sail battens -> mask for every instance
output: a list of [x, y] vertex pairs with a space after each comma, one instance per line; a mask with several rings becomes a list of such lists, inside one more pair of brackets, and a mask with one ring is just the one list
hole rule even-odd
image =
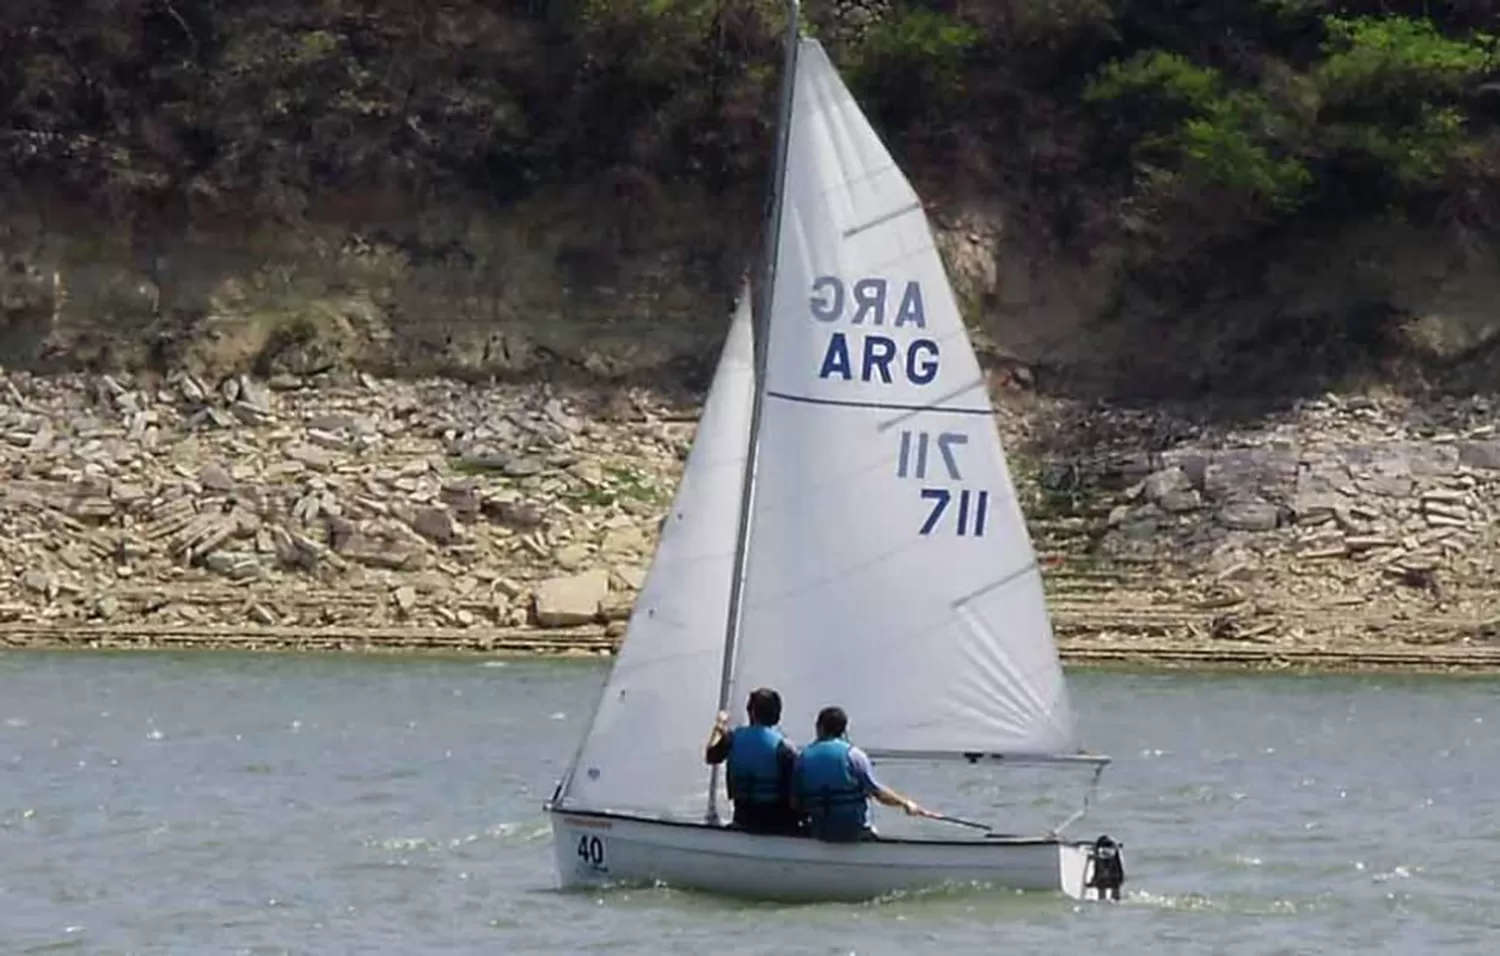
[[910, 412], [964, 415], [991, 416], [995, 413], [988, 407], [983, 408], [883, 402], [847, 399], [835, 399], [791, 393], [775, 390], [766, 390], [767, 397], [795, 403], [833, 407], [868, 409], [902, 412]]
[[908, 205], [885, 214], [858, 226], [852, 227], [843, 231], [843, 238], [848, 239], [868, 230], [872, 229], [913, 212], [923, 210], [923, 205], [919, 200]]
[[969, 593], [957, 598], [952, 602], [951, 607], [956, 610], [961, 608], [978, 598], [990, 592], [1004, 587], [1014, 581], [1032, 573], [1039, 573], [1039, 563], [1034, 559], [1025, 565]]

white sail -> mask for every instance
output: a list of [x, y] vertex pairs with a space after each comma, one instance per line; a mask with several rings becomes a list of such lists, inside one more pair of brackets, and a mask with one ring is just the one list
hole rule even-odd
[[864, 116], [817, 41], [802, 40], [797, 68], [771, 319], [758, 469], [734, 698], [760, 683], [780, 689], [785, 705], [782, 727], [799, 740], [809, 738], [818, 708], [837, 703], [849, 713], [852, 738], [869, 750], [1053, 754], [1076, 752], [1073, 724], [1035, 557], [992, 417], [987, 390], [919, 198]]
[[709, 775], [702, 752], [716, 706], [753, 393], [753, 366], [749, 292], [739, 301], [675, 496], [618, 656], [603, 689], [594, 716], [559, 803], [570, 808], [621, 810], [703, 818]]

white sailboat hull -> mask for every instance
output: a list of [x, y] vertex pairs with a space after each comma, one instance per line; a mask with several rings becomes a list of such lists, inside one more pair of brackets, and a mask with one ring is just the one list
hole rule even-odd
[[740, 897], [797, 902], [867, 900], [891, 894], [950, 886], [982, 886], [998, 889], [1062, 893], [1074, 899], [1091, 898], [1087, 888], [1090, 845], [1049, 838], [1012, 837], [978, 840], [933, 840], [889, 839], [851, 844], [831, 844], [803, 837], [752, 835], [722, 827], [682, 822], [668, 822], [605, 813], [550, 811], [558, 873], [563, 889], [624, 885], [664, 885]]

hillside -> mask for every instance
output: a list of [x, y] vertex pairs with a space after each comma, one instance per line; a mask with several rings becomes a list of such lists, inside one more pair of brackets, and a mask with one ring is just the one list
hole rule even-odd
[[[0, 350], [5, 365], [305, 374], [339, 366], [484, 378], [647, 378], [696, 384], [723, 331], [722, 314], [754, 250], [776, 81], [778, 4], [771, 0], [467, 0], [417, 5], [381, 0], [15, 0], [0, 10]], [[1500, 48], [1484, 28], [1500, 21], [1496, 0], [1434, 2], [1023, 0], [808, 0], [805, 29], [822, 38], [930, 203], [954, 275], [991, 359], [1040, 390], [1084, 396], [1226, 398], [1352, 387], [1489, 390], [1500, 278]]]

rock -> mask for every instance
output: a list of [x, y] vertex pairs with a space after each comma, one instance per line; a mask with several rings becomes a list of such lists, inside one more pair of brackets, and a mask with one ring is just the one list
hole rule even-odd
[[647, 567], [635, 566], [616, 566], [611, 572], [611, 577], [615, 587], [633, 593], [639, 592], [644, 585], [648, 572]]
[[441, 545], [451, 544], [456, 538], [457, 530], [451, 515], [445, 510], [437, 508], [424, 508], [416, 511], [410, 523], [413, 530], [425, 538]]
[[470, 479], [443, 485], [438, 499], [457, 515], [470, 518], [479, 513], [483, 503], [481, 492], [476, 482]]
[[564, 570], [575, 570], [581, 567], [589, 561], [591, 554], [587, 546], [580, 544], [570, 544], [557, 549], [552, 554], [553, 562], [560, 568]]
[[327, 471], [331, 469], [336, 461], [335, 456], [326, 450], [309, 444], [295, 444], [285, 449], [285, 454], [288, 459], [300, 463], [317, 471]]
[[56, 436], [55, 431], [50, 422], [43, 422], [30, 438], [26, 445], [28, 452], [35, 454], [46, 452], [51, 448]]
[[267, 388], [273, 391], [294, 391], [305, 387], [306, 383], [301, 377], [285, 373], [278, 373], [270, 377], [266, 382]]
[[253, 553], [227, 552], [214, 552], [203, 558], [204, 566], [235, 581], [248, 580], [260, 576], [264, 570], [257, 555]]
[[481, 471], [495, 471], [510, 477], [526, 477], [540, 473], [544, 467], [538, 459], [501, 453], [486, 452], [474, 453], [463, 454], [460, 460], [463, 467]]
[[244, 424], [251, 425], [264, 425], [273, 421], [272, 415], [266, 410], [241, 400], [233, 403], [230, 407], [231, 413]]
[[1301, 524], [1313, 525], [1332, 519], [1336, 510], [1344, 507], [1346, 501], [1341, 494], [1329, 493], [1299, 493], [1293, 500], [1291, 507], [1294, 522]]
[[67, 513], [81, 521], [97, 521], [107, 519], [113, 516], [116, 510], [116, 504], [107, 497], [90, 495], [80, 495], [70, 500], [67, 507]]
[[232, 491], [236, 485], [228, 469], [218, 462], [209, 462], [200, 469], [198, 477], [199, 483], [208, 491], [224, 493]]
[[237, 529], [237, 522], [224, 518], [220, 513], [197, 516], [168, 540], [168, 551], [190, 562], [196, 558], [211, 554], [232, 537]]
[[239, 387], [238, 402], [264, 414], [270, 414], [273, 409], [271, 392], [249, 377], [241, 376], [238, 381]]
[[1367, 494], [1384, 497], [1403, 497], [1411, 495], [1415, 481], [1405, 460], [1392, 463], [1385, 463], [1385, 467], [1362, 474], [1356, 481], [1356, 486]]
[[36, 593], [46, 595], [50, 600], [56, 593], [56, 583], [50, 574], [38, 569], [31, 569], [24, 572], [21, 579], [22, 586], [28, 590]]
[[498, 594], [512, 600], [516, 599], [525, 593], [525, 589], [518, 583], [508, 578], [503, 577], [495, 578], [494, 585], [495, 589]]
[[479, 587], [479, 583], [477, 579], [469, 576], [462, 576], [453, 581], [453, 593], [461, 597], [466, 598], [475, 592]]
[[142, 484], [122, 481], [111, 482], [110, 496], [118, 505], [128, 508], [146, 499], [147, 495], [146, 489]]
[[397, 571], [418, 569], [425, 566], [427, 555], [417, 549], [396, 544], [361, 537], [353, 540], [343, 553], [349, 559], [364, 566]]
[[529, 531], [542, 526], [545, 522], [545, 517], [541, 508], [534, 504], [525, 502], [495, 501], [485, 500], [480, 507], [486, 516], [503, 525], [522, 531]]
[[1142, 492], [1148, 501], [1158, 504], [1165, 497], [1184, 494], [1194, 490], [1186, 473], [1179, 467], [1173, 467], [1149, 474], [1142, 483]]
[[177, 382], [178, 393], [189, 404], [196, 405], [204, 403], [207, 399], [207, 390], [197, 378], [191, 375], [183, 375]]
[[1437, 527], [1465, 527], [1469, 523], [1466, 517], [1437, 512], [1427, 511], [1424, 516], [1427, 524]]
[[340, 434], [311, 427], [307, 432], [306, 437], [309, 442], [322, 448], [337, 451], [346, 450], [350, 444], [349, 440]]
[[398, 609], [404, 614], [408, 614], [415, 608], [417, 601], [417, 592], [412, 586], [406, 585], [397, 588], [392, 595]]
[[264, 626], [273, 626], [277, 624], [277, 619], [274, 613], [263, 605], [258, 603], [251, 605], [247, 615], [252, 622]]
[[1356, 536], [1352, 535], [1345, 539], [1345, 546], [1351, 551], [1363, 551], [1375, 548], [1389, 548], [1398, 546], [1398, 542], [1386, 537], [1375, 535]]
[[[0, 559], [12, 585], [0, 617], [71, 624], [108, 618], [110, 624], [355, 625], [380, 608], [401, 612], [392, 595], [404, 586], [417, 596], [407, 620], [437, 627], [532, 624], [544, 580], [608, 567], [606, 593], [589, 617], [587, 602], [569, 618], [601, 621], [616, 637], [623, 632], [694, 429], [694, 408], [670, 406], [642, 388], [616, 388], [628, 414], [582, 421], [579, 410], [596, 406], [563, 386], [473, 385], [327, 374], [287, 377], [273, 396], [257, 383], [234, 377], [221, 394], [177, 373], [163, 385], [125, 376], [0, 376]], [[1122, 632], [1191, 640], [1199, 618], [1185, 614], [1231, 569], [1237, 591], [1288, 642], [1357, 630], [1366, 608], [1381, 621], [1436, 620], [1449, 613], [1500, 621], [1500, 605], [1480, 589], [1500, 540], [1500, 412], [1495, 402], [1453, 398], [1416, 402], [1315, 398], [1253, 423], [1113, 404], [1104, 408], [1061, 400], [996, 411], [1006, 438], [1091, 434], [1100, 452], [1047, 460], [1045, 484], [1068, 493], [1069, 512], [1030, 516], [1050, 582], [1061, 588], [1072, 627], [1131, 608]], [[1405, 561], [1431, 564], [1444, 595], [1393, 586], [1388, 576]], [[1036, 478], [1025, 468], [1017, 476], [1023, 503], [1034, 499]]]
[[644, 552], [650, 545], [645, 535], [637, 526], [627, 526], [611, 529], [605, 534], [600, 550], [603, 555], [610, 556], [636, 555]]
[[602, 485], [604, 481], [604, 474], [603, 469], [599, 462], [589, 459], [582, 459], [568, 467], [568, 472], [587, 485], [594, 486]]
[[1170, 490], [1163, 493], [1156, 499], [1159, 507], [1165, 512], [1173, 514], [1187, 513], [1196, 510], [1202, 506], [1202, 500], [1198, 490], [1191, 488]]
[[1500, 440], [1489, 439], [1477, 441], [1466, 441], [1458, 443], [1458, 461], [1462, 466], [1486, 470], [1500, 470]]
[[537, 623], [544, 627], [564, 627], [590, 623], [598, 614], [602, 603], [608, 594], [609, 582], [608, 572], [598, 569], [576, 575], [548, 579], [538, 586], [534, 598], [534, 606]]
[[1461, 504], [1434, 498], [1422, 498], [1422, 510], [1429, 519], [1438, 518], [1447, 519], [1455, 523], [1462, 524], [1467, 523], [1469, 516], [1468, 509]]
[[599, 615], [605, 622], [626, 620], [631, 616], [635, 601], [634, 596], [627, 594], [610, 594], [601, 604]]
[[1421, 493], [1419, 498], [1424, 504], [1428, 502], [1438, 502], [1452, 504], [1458, 504], [1464, 501], [1465, 493], [1459, 489], [1447, 488], [1443, 489], [1430, 489]]
[[1217, 517], [1218, 522], [1228, 528], [1249, 531], [1267, 531], [1275, 529], [1278, 524], [1278, 510], [1276, 506], [1264, 501], [1240, 501], [1227, 503], [1218, 510]]
[[111, 595], [106, 595], [96, 598], [90, 615], [102, 621], [108, 621], [118, 616], [120, 609], [119, 601]]

